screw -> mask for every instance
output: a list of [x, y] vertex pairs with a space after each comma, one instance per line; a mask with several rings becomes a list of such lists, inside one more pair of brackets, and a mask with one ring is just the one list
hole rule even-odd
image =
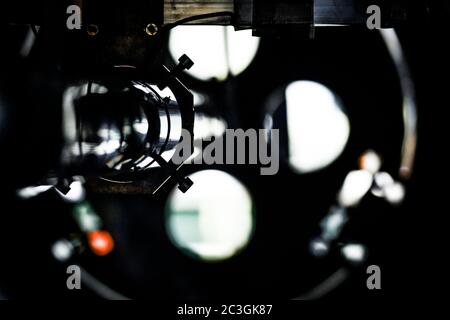
[[87, 32], [89, 36], [96, 36], [98, 34], [99, 30], [98, 26], [94, 24], [89, 24], [87, 27]]
[[150, 36], [154, 36], [158, 33], [158, 29], [157, 25], [156, 25], [152, 23], [148, 24], [145, 28], [145, 32]]

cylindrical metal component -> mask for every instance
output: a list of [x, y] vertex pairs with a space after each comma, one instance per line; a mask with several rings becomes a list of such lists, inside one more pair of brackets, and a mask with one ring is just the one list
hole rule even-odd
[[64, 96], [64, 129], [66, 142], [63, 154], [63, 166], [70, 169], [70, 174], [89, 174], [106, 177], [111, 174], [134, 172], [158, 166], [152, 155], [159, 155], [169, 161], [181, 136], [181, 116], [176, 102], [169, 99], [162, 99], [158, 92], [156, 87], [141, 81], [133, 81], [125, 80], [118, 83], [90, 83], [68, 88]]

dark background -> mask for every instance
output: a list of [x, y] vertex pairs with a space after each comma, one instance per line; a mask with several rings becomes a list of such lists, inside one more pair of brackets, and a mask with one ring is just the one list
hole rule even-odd
[[[384, 169], [393, 173], [399, 165], [398, 155], [402, 138], [400, 89], [394, 68], [378, 33], [361, 29], [318, 29], [315, 41], [264, 38], [254, 61], [244, 73], [221, 83], [201, 83], [186, 76], [183, 80], [188, 87], [207, 93], [211, 103], [205, 107], [208, 112], [222, 115], [232, 128], [261, 128], [264, 103], [270, 93], [292, 81], [300, 79], [314, 80], [325, 84], [341, 97], [351, 120], [352, 134], [343, 155], [329, 167], [316, 173], [300, 176], [294, 175], [284, 162], [278, 175], [271, 177], [259, 177], [259, 168], [238, 166], [215, 167], [237, 176], [249, 189], [255, 202], [256, 231], [247, 249], [227, 262], [216, 264], [205, 264], [184, 256], [170, 242], [164, 230], [164, 205], [173, 185], [167, 185], [156, 197], [88, 195], [92, 203], [117, 241], [117, 251], [103, 259], [87, 254], [81, 256], [78, 261], [103, 281], [130, 297], [194, 299], [245, 298], [268, 298], [287, 299], [299, 295], [344, 263], [339, 257], [332, 256], [324, 261], [315, 261], [306, 255], [308, 240], [317, 232], [318, 223], [333, 202], [340, 185], [348, 171], [357, 168], [356, 158], [367, 149], [378, 150], [386, 161]], [[433, 11], [432, 20], [404, 26], [398, 30], [415, 80], [419, 109], [419, 141], [416, 165], [404, 206], [396, 209], [371, 199], [364, 203], [344, 232], [344, 239], [361, 241], [368, 245], [370, 254], [366, 265], [381, 265], [383, 291], [367, 291], [365, 266], [353, 267], [351, 279], [327, 298], [375, 298], [423, 295], [423, 285], [435, 282], [428, 270], [439, 277], [435, 244], [439, 242], [437, 228], [446, 210], [437, 204], [445, 198], [445, 175], [447, 167], [445, 133], [448, 98], [448, 11], [440, 10]], [[28, 201], [17, 201], [14, 190], [6, 183], [2, 183], [0, 201], [0, 292], [7, 297], [48, 298], [95, 297], [89, 290], [69, 292], [65, 286], [65, 266], [53, 261], [49, 248], [54, 241], [77, 229], [70, 215], [71, 206], [62, 202], [53, 191]], [[2, 30], [2, 51], [11, 52], [19, 33]], [[21, 145], [15, 141], [2, 146], [2, 158], [9, 158], [21, 151]], [[11, 175], [20, 178], [23, 173], [16, 167], [2, 167], [9, 183]], [[189, 173], [202, 168], [188, 166], [184, 170]], [[40, 141], [46, 150], [52, 143]], [[4, 53], [4, 64], [8, 63], [9, 55]], [[29, 132], [23, 132], [22, 139], [27, 139]], [[34, 160], [32, 156], [28, 161], [32, 168]], [[47, 123], [40, 124], [45, 131]]]

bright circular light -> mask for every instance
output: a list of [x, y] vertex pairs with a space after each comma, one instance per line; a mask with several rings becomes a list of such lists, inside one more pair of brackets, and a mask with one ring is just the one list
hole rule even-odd
[[224, 172], [215, 170], [206, 170], [195, 173], [190, 176], [195, 185], [185, 194], [176, 189], [170, 195], [167, 206], [166, 226], [168, 234], [173, 243], [185, 253], [204, 261], [221, 261], [232, 257], [244, 248], [250, 240], [253, 229], [252, 199], [248, 191], [237, 179]]
[[363, 170], [369, 171], [370, 173], [375, 174], [381, 169], [382, 163], [380, 156], [375, 152], [371, 150], [369, 150], [362, 155], [359, 160], [360, 164], [360, 168]]
[[54, 243], [51, 249], [52, 254], [56, 260], [57, 259], [59, 261], [64, 262], [70, 259], [74, 251], [74, 248], [71, 242], [67, 240], [63, 239]]
[[366, 251], [365, 247], [359, 244], [348, 244], [343, 247], [341, 251], [343, 255], [348, 261], [356, 263], [361, 263], [359, 262], [365, 261], [364, 260], [366, 256]]
[[405, 197], [406, 192], [404, 187], [402, 184], [398, 183], [393, 183], [393, 184], [386, 186], [384, 189], [385, 198], [392, 204], [401, 204], [403, 201]]
[[313, 256], [320, 257], [322, 257], [328, 254], [329, 250], [329, 247], [327, 243], [321, 239], [316, 239], [310, 242], [310, 252], [311, 252]]
[[106, 231], [101, 230], [97, 230], [97, 231], [88, 232], [87, 236], [89, 245], [93, 253], [99, 256], [104, 256], [110, 253], [114, 248], [114, 241], [110, 233]]
[[181, 26], [172, 30], [169, 39], [169, 49], [172, 56], [175, 61], [184, 54], [187, 54], [195, 63], [193, 67], [187, 71], [191, 76], [204, 81], [215, 79], [223, 81], [227, 78], [229, 74], [236, 76], [243, 72], [251, 63], [256, 55], [259, 45], [259, 38], [252, 36], [252, 30], [235, 31], [231, 26], [226, 27], [222, 26]]
[[370, 190], [373, 184], [373, 176], [370, 172], [363, 170], [353, 171], [348, 174], [340, 191], [338, 196], [338, 200], [340, 205], [346, 208], [351, 207], [358, 205]]
[[331, 164], [344, 150], [350, 134], [350, 124], [348, 118], [341, 107], [338, 99], [335, 94], [326, 87], [318, 83], [309, 81], [299, 81], [289, 84], [285, 92], [287, 115], [287, 127], [289, 139], [289, 162], [291, 167], [296, 171], [300, 173], [307, 173], [321, 169]]

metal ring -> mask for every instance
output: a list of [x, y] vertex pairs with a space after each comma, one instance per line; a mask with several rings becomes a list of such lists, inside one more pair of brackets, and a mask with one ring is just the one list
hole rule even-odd
[[145, 28], [145, 32], [150, 36], [155, 36], [158, 32], [158, 26], [156, 24], [152, 23], [148, 24]]
[[96, 36], [99, 32], [99, 27], [97, 25], [93, 24], [89, 24], [87, 27], [87, 32], [89, 36]]

